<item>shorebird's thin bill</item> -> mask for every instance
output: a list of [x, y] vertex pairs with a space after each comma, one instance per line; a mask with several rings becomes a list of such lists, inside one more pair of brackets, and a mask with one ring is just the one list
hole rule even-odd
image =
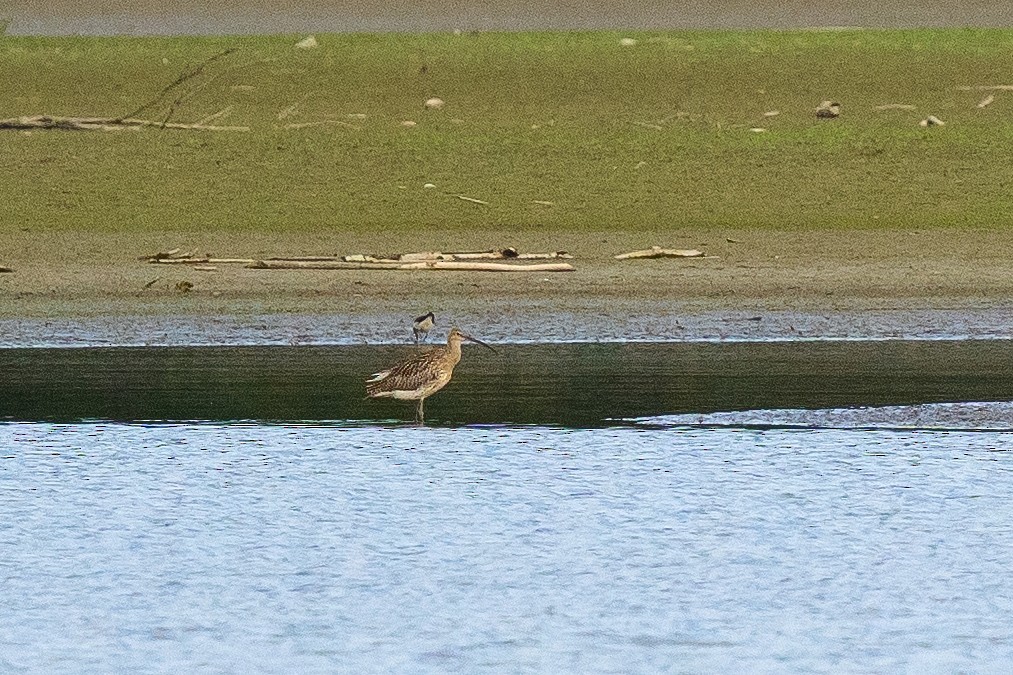
[[462, 333], [462, 336], [465, 340], [474, 342], [479, 344], [489, 349], [494, 352], [497, 352], [493, 347], [483, 341], [469, 335]]

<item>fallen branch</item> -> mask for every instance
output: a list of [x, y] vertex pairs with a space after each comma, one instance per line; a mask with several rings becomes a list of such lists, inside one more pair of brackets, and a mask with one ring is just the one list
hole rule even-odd
[[875, 106], [875, 110], [879, 111], [894, 110], [900, 110], [911, 111], [916, 110], [916, 106], [908, 104], [891, 103], [889, 104], [884, 104]]
[[704, 257], [704, 253], [698, 250], [692, 249], [687, 250], [673, 249], [666, 249], [653, 245], [650, 249], [634, 251], [613, 256], [618, 260], [648, 258], [691, 258]]
[[982, 85], [978, 86], [960, 86], [956, 89], [963, 91], [1013, 91], [1013, 85]]
[[388, 269], [397, 269], [402, 263], [391, 261], [384, 262], [366, 261], [355, 262], [332, 260], [320, 261], [285, 260], [268, 259], [264, 260], [254, 260], [245, 265], [250, 269], [306, 269], [339, 270]]
[[91, 130], [112, 131], [152, 127], [199, 131], [232, 131], [249, 132], [251, 127], [241, 126], [219, 126], [199, 124], [175, 123], [165, 123], [158, 121], [128, 118], [88, 117], [71, 117], [44, 115], [34, 115], [0, 120], [0, 129], [28, 130], [45, 129], [70, 130]]
[[442, 252], [438, 251], [395, 254], [388, 257], [377, 255], [359, 254], [342, 256], [342, 260], [348, 262], [402, 262], [445, 261], [527, 259], [573, 259], [572, 255], [564, 251], [544, 253], [519, 253], [515, 248], [507, 248], [499, 250], [452, 252]]
[[161, 251], [154, 254], [144, 255], [137, 258], [141, 261], [156, 262], [178, 259], [189, 259], [193, 258], [198, 254], [196, 249], [185, 253], [179, 248], [175, 248], [167, 251]]
[[[513, 247], [499, 250], [455, 252], [422, 252], [395, 254], [387, 256], [359, 254], [340, 256], [279, 256], [264, 258], [219, 258], [208, 255], [198, 255], [196, 249], [186, 252], [176, 248], [170, 250], [142, 256], [137, 259], [151, 264], [170, 265], [210, 265], [241, 264], [249, 266], [253, 264], [270, 264], [272, 268], [299, 269], [396, 269], [407, 263], [460, 262], [479, 260], [532, 260], [573, 259], [572, 255], [564, 251], [541, 253], [519, 253]], [[281, 264], [290, 264], [290, 267], [280, 267]]]
[[231, 113], [234, 107], [233, 105], [229, 105], [217, 112], [207, 116], [196, 122], [196, 124], [207, 125], [211, 122], [224, 117]]
[[201, 265], [216, 264], [248, 264], [255, 261], [255, 259], [249, 258], [223, 258], [201, 257], [174, 257], [172, 258], [159, 258], [147, 259], [148, 263], [155, 264]]
[[441, 261], [399, 262], [394, 261], [372, 262], [322, 261], [317, 262], [303, 261], [259, 260], [245, 266], [251, 269], [308, 269], [331, 270], [423, 270], [513, 272], [553, 272], [574, 271], [574, 267], [567, 263], [549, 263], [524, 265], [501, 263]]
[[361, 126], [356, 125], [339, 120], [321, 120], [319, 121], [314, 121], [295, 123], [290, 123], [286, 124], [281, 128], [288, 129], [301, 129], [326, 125], [334, 125], [361, 131]]
[[138, 260], [147, 261], [155, 260], [165, 258], [170, 258], [178, 255], [182, 249], [179, 248], [175, 248], [167, 251], [163, 251], [152, 254], [138, 257]]
[[558, 272], [575, 271], [574, 267], [568, 263], [546, 263], [522, 265], [505, 263], [435, 261], [431, 262], [407, 263], [396, 268], [404, 270], [446, 270], [471, 271], [520, 272]]
[[[234, 53], [238, 49], [230, 48], [213, 55], [199, 64], [192, 70], [183, 72], [172, 82], [163, 88], [155, 97], [129, 113], [117, 119], [131, 118], [161, 102], [169, 92], [191, 79], [201, 74], [206, 66], [219, 59]], [[161, 124], [167, 123], [169, 118], [181, 102], [182, 96], [170, 106], [170, 111]]]

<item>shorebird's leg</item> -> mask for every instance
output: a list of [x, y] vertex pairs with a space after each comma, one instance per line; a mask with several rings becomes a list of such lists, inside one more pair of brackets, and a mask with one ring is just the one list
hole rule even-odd
[[419, 399], [417, 408], [416, 421], [419, 425], [424, 425], [424, 397]]

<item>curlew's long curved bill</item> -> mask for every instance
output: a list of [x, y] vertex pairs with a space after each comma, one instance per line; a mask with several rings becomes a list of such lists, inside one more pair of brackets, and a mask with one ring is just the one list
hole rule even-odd
[[478, 339], [467, 334], [461, 333], [462, 338], [465, 340], [477, 343], [487, 348], [495, 353], [498, 353], [493, 347], [486, 343]]

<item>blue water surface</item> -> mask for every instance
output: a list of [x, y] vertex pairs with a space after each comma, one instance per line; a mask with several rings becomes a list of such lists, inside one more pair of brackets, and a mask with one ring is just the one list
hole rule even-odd
[[795, 429], [658, 425], [588, 429], [529, 427], [424, 428], [359, 426], [155, 425], [10, 423], [0, 426], [0, 576], [5, 608], [0, 615], [0, 670], [35, 672], [847, 672], [1002, 672], [1013, 659], [1013, 436], [1004, 431]]

